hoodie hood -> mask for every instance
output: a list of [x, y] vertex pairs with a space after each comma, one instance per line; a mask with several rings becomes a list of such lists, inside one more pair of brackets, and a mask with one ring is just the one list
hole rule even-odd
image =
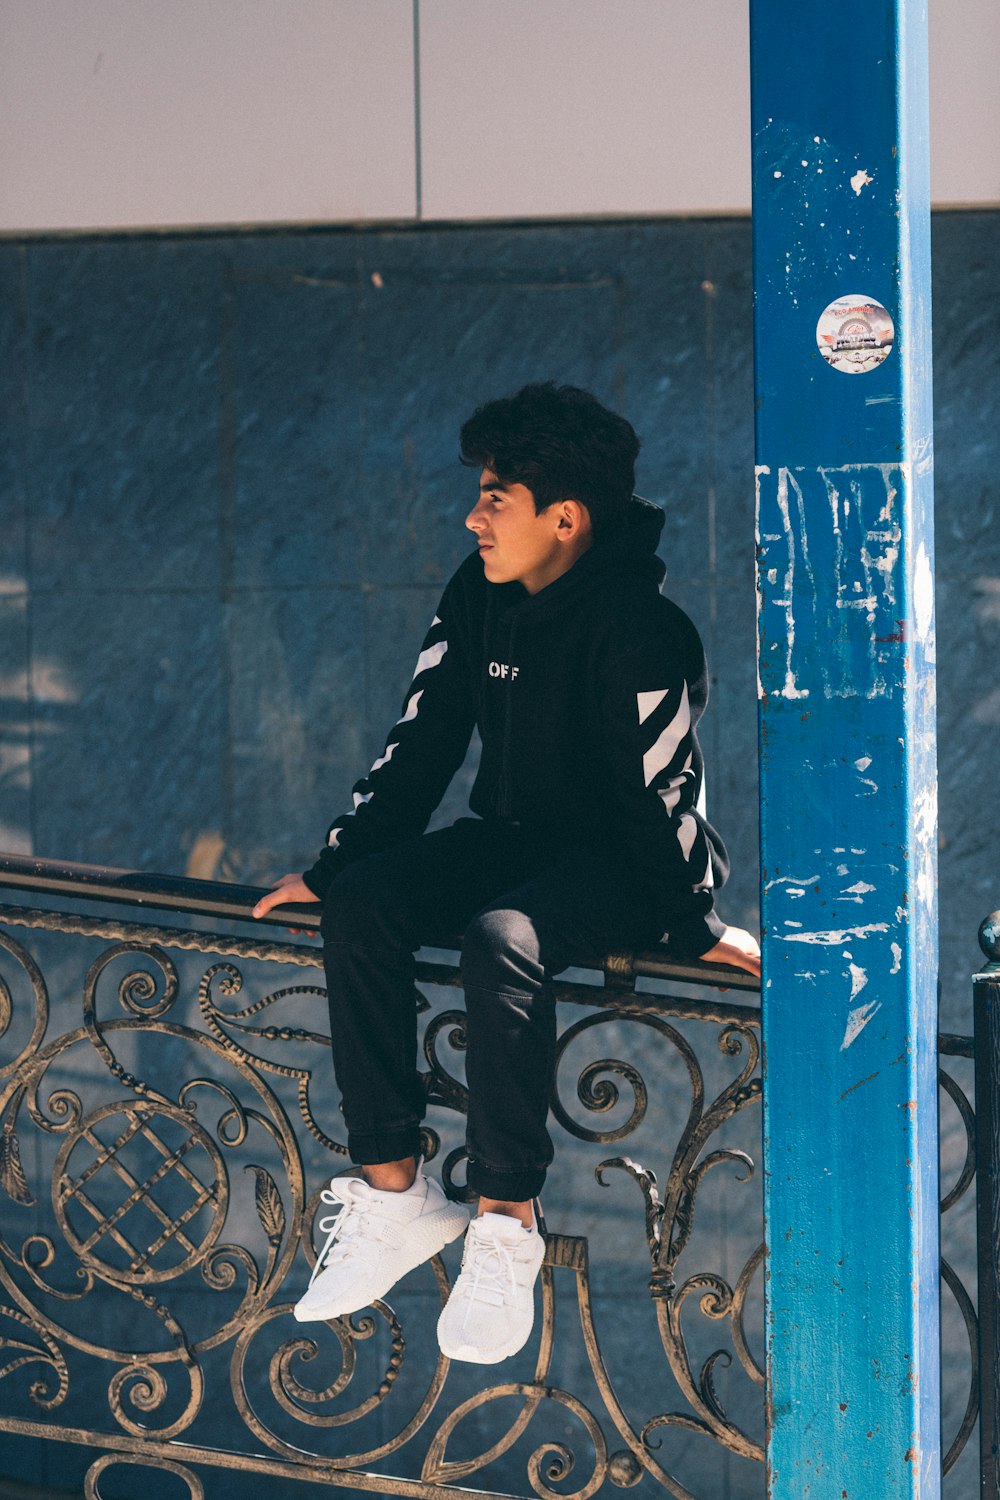
[[508, 607], [510, 614], [547, 614], [605, 582], [629, 579], [636, 584], [652, 584], [659, 590], [666, 575], [666, 566], [655, 552], [665, 521], [662, 507], [633, 494], [620, 523], [612, 533], [589, 548], [566, 573], [535, 595], [527, 595], [520, 585], [501, 585], [518, 589], [518, 596]]
[[637, 495], [632, 495], [622, 521], [612, 534], [596, 544], [579, 560], [582, 564], [589, 556], [599, 561], [632, 569], [638, 567], [655, 574], [658, 586], [666, 575], [666, 566], [655, 553], [665, 522], [665, 514], [661, 507]]

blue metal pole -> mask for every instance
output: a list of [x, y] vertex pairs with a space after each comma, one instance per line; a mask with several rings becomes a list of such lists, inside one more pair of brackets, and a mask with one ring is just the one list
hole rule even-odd
[[940, 1494], [936, 1033], [936, 808], [926, 7], [924, 0], [751, 0], [753, 132], [764, 1003], [769, 1497], [781, 1500], [884, 1500]]

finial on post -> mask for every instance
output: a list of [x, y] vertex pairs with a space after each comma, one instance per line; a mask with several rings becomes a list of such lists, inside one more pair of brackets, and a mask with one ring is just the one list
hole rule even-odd
[[981, 949], [986, 958], [995, 963], [1000, 963], [1000, 910], [995, 910], [986, 917], [980, 925], [978, 936]]

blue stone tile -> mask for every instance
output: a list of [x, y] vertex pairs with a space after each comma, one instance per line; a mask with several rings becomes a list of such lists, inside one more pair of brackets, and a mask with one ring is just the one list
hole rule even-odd
[[366, 591], [365, 630], [366, 662], [368, 679], [366, 709], [367, 748], [375, 755], [381, 750], [386, 734], [399, 716], [404, 695], [410, 683], [423, 638], [430, 626], [440, 600], [441, 589], [437, 587], [424, 588], [376, 587]]
[[748, 579], [752, 588], [755, 548], [753, 321], [753, 295], [749, 220], [741, 219], [711, 224], [708, 234], [707, 310], [710, 320], [711, 403], [711, 456], [714, 490], [713, 539], [714, 567], [721, 576]]
[[[363, 328], [360, 322], [356, 278], [350, 267], [328, 261], [314, 245], [310, 256], [291, 264], [275, 264], [276, 254], [249, 265], [246, 250], [230, 278], [227, 297], [224, 379], [223, 460], [233, 473], [233, 577], [237, 586], [255, 588], [352, 583], [365, 577], [366, 512], [374, 498], [361, 482]], [[386, 389], [380, 399], [390, 404], [394, 393]]]
[[30, 247], [30, 348], [28, 372], [30, 435], [27, 485], [32, 509], [32, 585], [44, 588], [98, 588], [113, 578], [145, 587], [215, 587], [219, 584], [218, 255], [211, 242], [137, 238], [62, 241]]
[[223, 757], [226, 740], [225, 694], [220, 622], [214, 595], [123, 592], [38, 594], [33, 604], [32, 675], [35, 684], [33, 782], [35, 810], [35, 852], [45, 857], [169, 872], [184, 871], [187, 851], [202, 830], [218, 828], [223, 802]]
[[937, 567], [940, 573], [1000, 572], [1000, 508], [995, 473], [995, 439], [1000, 368], [1000, 299], [997, 295], [997, 267], [1000, 262], [1000, 213], [936, 213], [932, 220], [933, 269], [934, 415]]
[[988, 666], [1000, 654], [1000, 577], [994, 572], [975, 577], [937, 579], [938, 677], [940, 971], [942, 988], [941, 1027], [947, 1030], [971, 1032], [972, 987], [969, 976], [984, 962], [976, 940], [981, 919], [1000, 906], [1000, 890], [992, 819], [982, 813], [996, 779], [996, 747], [1000, 724], [1000, 689]]
[[0, 594], [23, 591], [27, 586], [26, 450], [26, 401], [25, 378], [26, 352], [26, 249], [18, 243], [0, 244], [0, 409], [3, 413], [4, 440], [0, 445], [0, 525], [3, 537], [3, 550], [0, 562]]
[[[538, 318], [555, 354], [547, 374], [584, 385], [632, 422], [643, 442], [637, 466], [637, 489], [666, 510], [666, 523], [660, 549], [673, 577], [702, 575], [708, 566], [707, 481], [707, 375], [703, 281], [705, 252], [703, 225], [677, 222], [668, 226], [594, 226], [530, 230], [521, 237], [509, 235], [502, 257], [499, 246], [474, 236], [464, 236], [481, 255], [480, 276], [489, 274], [491, 257], [499, 263], [494, 273], [512, 288], [548, 285], [562, 288], [557, 297], [571, 298], [583, 290], [600, 291], [615, 302], [610, 338], [602, 322], [600, 351], [588, 370], [579, 373], [559, 362], [585, 312], [570, 324], [556, 299]], [[462, 255], [462, 274], [470, 277], [469, 252], [455, 248], [450, 254]], [[577, 352], [569, 345], [568, 358], [575, 361]]]
[[622, 373], [620, 408], [634, 425], [643, 443], [636, 470], [638, 492], [665, 508], [666, 522], [659, 550], [667, 564], [670, 579], [704, 577], [710, 566], [709, 536], [711, 471], [708, 344], [706, 295], [706, 238], [704, 225], [696, 223], [642, 226], [616, 233], [621, 252], [613, 258], [620, 279], [621, 319], [617, 364]]
[[369, 263], [382, 285], [367, 281], [363, 292], [367, 379], [363, 484], [374, 500], [368, 512], [369, 582], [405, 584], [444, 583], [469, 548], [462, 523], [476, 497], [475, 474], [462, 469], [457, 460], [459, 427], [477, 405], [531, 381], [553, 378], [584, 386], [609, 401], [613, 395], [609, 355], [614, 349], [617, 295], [612, 281], [601, 273], [582, 283], [536, 262], [528, 245], [518, 263], [497, 271], [464, 263], [453, 274], [449, 259], [453, 234], [422, 235], [403, 258], [398, 236], [369, 248]]
[[229, 275], [243, 283], [270, 281], [273, 286], [286, 284], [290, 276], [307, 278], [317, 284], [346, 284], [357, 280], [361, 273], [361, 248], [365, 232], [349, 228], [322, 227], [317, 229], [281, 230], [268, 232], [234, 233], [220, 236], [217, 241]]
[[0, 849], [12, 853], [32, 853], [31, 806], [31, 719], [28, 690], [28, 665], [29, 653], [28, 600], [26, 595], [0, 594], [0, 769]]
[[369, 765], [365, 733], [365, 606], [360, 589], [245, 591], [235, 595], [226, 612], [231, 748], [231, 783], [224, 864], [227, 878], [266, 883], [277, 876], [312, 864], [334, 818], [351, 807], [350, 787]]
[[752, 579], [719, 577], [711, 593], [711, 619], [706, 642], [710, 671], [710, 698], [703, 723], [708, 817], [726, 842], [731, 864], [730, 878], [718, 899], [719, 910], [728, 923], [759, 933], [759, 814], [755, 599]]
[[364, 277], [369, 280], [376, 271], [385, 279], [387, 273], [420, 273], [440, 281], [476, 284], [486, 279], [516, 286], [548, 285], [557, 281], [565, 287], [599, 281], [606, 276], [609, 249], [613, 259], [622, 254], [622, 229], [619, 225], [609, 232], [608, 226], [580, 224], [576, 225], [536, 225], [518, 230], [505, 225], [468, 228], [425, 228], [416, 233], [409, 229], [377, 228], [366, 231], [362, 243]]

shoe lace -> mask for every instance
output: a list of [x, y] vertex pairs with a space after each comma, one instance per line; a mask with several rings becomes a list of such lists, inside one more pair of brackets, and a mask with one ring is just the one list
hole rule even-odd
[[326, 1238], [318, 1255], [309, 1280], [309, 1288], [322, 1271], [330, 1264], [335, 1249], [339, 1259], [347, 1258], [370, 1246], [372, 1239], [383, 1239], [389, 1223], [388, 1217], [379, 1214], [376, 1204], [356, 1199], [352, 1185], [353, 1179], [347, 1179], [343, 1184], [331, 1183], [331, 1188], [321, 1191], [320, 1198], [323, 1203], [338, 1206], [338, 1212], [317, 1219], [317, 1228]]
[[471, 1277], [462, 1325], [466, 1327], [478, 1301], [500, 1306], [514, 1290], [514, 1260], [510, 1247], [498, 1237], [474, 1225], [470, 1230], [467, 1239], [467, 1253], [463, 1273]]

